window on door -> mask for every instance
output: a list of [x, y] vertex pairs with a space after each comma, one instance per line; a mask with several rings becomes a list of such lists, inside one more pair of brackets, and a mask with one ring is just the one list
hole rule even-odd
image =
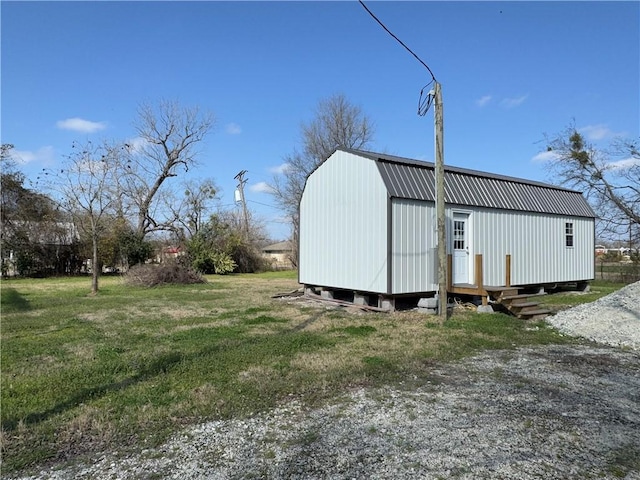
[[465, 250], [465, 234], [464, 230], [465, 226], [465, 221], [454, 221], [454, 239], [453, 237], [454, 245], [454, 250]]
[[565, 246], [568, 247], [574, 247], [574, 227], [572, 222], [566, 222], [565, 225]]

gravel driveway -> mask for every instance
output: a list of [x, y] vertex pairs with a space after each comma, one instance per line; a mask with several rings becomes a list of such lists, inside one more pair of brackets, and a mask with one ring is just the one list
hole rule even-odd
[[[407, 379], [407, 387], [355, 390], [322, 408], [310, 410], [293, 401], [280, 408], [245, 420], [217, 421], [187, 429], [159, 448], [123, 458], [111, 454], [64, 470], [49, 470], [30, 478], [65, 479], [225, 479], [256, 478], [291, 479], [396, 479], [400, 478], [527, 479], [640, 478], [640, 353], [637, 342], [640, 335], [640, 282], [590, 304], [591, 314], [582, 306], [549, 322], [562, 322], [564, 332], [602, 339], [602, 343], [588, 346], [551, 346], [491, 352], [424, 372], [426, 380], [416, 388], [414, 379]], [[616, 330], [615, 317], [626, 327]], [[609, 345], [628, 345], [619, 349]], [[597, 324], [602, 325], [599, 338]]]

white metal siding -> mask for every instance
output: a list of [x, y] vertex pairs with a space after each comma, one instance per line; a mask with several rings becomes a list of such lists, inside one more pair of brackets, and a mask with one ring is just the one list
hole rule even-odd
[[398, 294], [424, 292], [437, 290], [436, 260], [437, 252], [436, 248], [435, 209], [433, 202], [424, 202], [415, 200], [399, 199], [393, 198], [392, 203], [392, 258], [391, 262], [392, 274], [392, 294]]
[[[485, 285], [505, 285], [506, 254], [511, 254], [511, 285], [540, 284], [594, 279], [594, 222], [592, 218], [559, 216], [497, 210], [481, 209], [473, 211], [473, 253], [483, 253], [483, 276]], [[574, 229], [574, 247], [565, 247], [565, 222], [572, 222]]]
[[308, 177], [300, 206], [299, 279], [300, 283], [368, 292], [386, 293], [388, 280], [387, 257], [387, 208], [388, 196], [375, 162], [346, 152], [337, 151]]

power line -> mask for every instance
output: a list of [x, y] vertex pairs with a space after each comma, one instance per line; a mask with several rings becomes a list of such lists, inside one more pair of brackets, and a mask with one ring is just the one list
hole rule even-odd
[[432, 71], [427, 64], [403, 42], [386, 27], [369, 9], [362, 0], [359, 0], [359, 2], [363, 7], [378, 24], [398, 42], [410, 53], [428, 70], [432, 77], [432, 81], [436, 81], [435, 76]]
[[247, 202], [256, 204], [264, 206], [278, 210], [280, 210], [280, 208], [272, 205], [270, 205], [252, 200], [247, 200]]
[[432, 80], [421, 89], [420, 96], [418, 104], [418, 112], [417, 112], [419, 116], [425, 116], [434, 101], [435, 96], [433, 90], [429, 90], [425, 96], [425, 90], [431, 86], [436, 80]]

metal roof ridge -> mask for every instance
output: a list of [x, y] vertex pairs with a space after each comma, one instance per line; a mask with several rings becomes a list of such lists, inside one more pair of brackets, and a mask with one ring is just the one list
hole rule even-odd
[[[446, 172], [456, 173], [464, 175], [493, 179], [528, 185], [532, 185], [550, 189], [582, 194], [583, 192], [576, 190], [547, 183], [517, 177], [513, 177], [494, 173], [452, 166], [445, 164], [444, 168]], [[362, 150], [345, 148], [340, 147], [335, 150], [339, 150], [368, 158], [372, 160], [406, 165], [420, 168], [435, 169], [435, 163], [387, 154]]]

